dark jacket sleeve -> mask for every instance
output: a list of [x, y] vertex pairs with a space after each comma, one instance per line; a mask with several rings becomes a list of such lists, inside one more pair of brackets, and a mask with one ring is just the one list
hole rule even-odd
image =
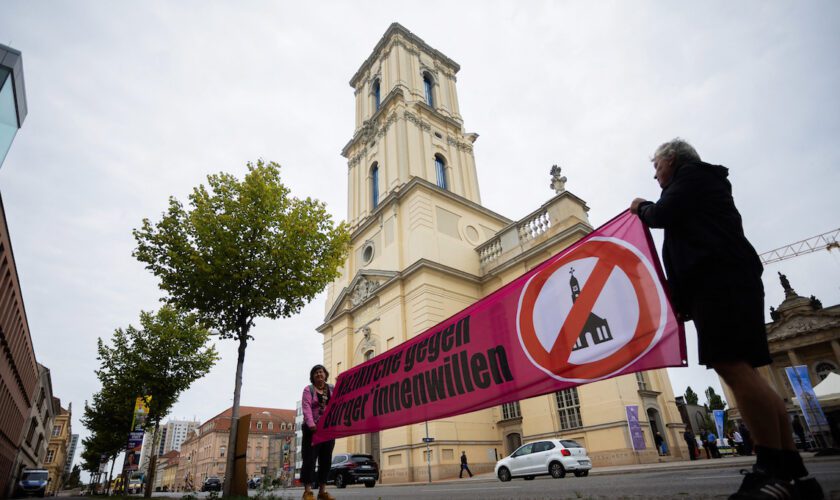
[[642, 204], [639, 209], [639, 217], [647, 226], [655, 228], [668, 228], [681, 221], [691, 211], [695, 209], [700, 202], [700, 190], [696, 184], [703, 182], [701, 173], [696, 165], [684, 165], [675, 173], [672, 182], [663, 190], [659, 200], [654, 203], [650, 202]]

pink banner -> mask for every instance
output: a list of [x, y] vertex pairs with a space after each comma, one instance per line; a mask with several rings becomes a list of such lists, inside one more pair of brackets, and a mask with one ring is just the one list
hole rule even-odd
[[649, 232], [636, 216], [626, 211], [560, 253], [500, 289], [425, 332], [338, 376], [333, 394], [315, 432], [314, 443], [466, 413], [636, 371], [686, 364], [683, 324], [677, 321], [667, 298], [663, 275]]

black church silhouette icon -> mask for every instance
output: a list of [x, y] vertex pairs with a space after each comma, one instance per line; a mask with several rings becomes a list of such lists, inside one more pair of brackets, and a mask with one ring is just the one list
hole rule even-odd
[[[591, 346], [589, 340], [595, 345], [608, 341], [614, 340], [607, 320], [591, 312], [572, 349], [574, 351]], [[580, 288], [579, 283], [574, 274], [575, 270], [572, 267], [569, 272], [571, 273], [570, 284], [573, 304], [580, 294]]]

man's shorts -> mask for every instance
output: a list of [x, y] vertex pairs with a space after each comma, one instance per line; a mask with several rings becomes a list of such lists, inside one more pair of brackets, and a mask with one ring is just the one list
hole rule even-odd
[[759, 280], [750, 284], [726, 282], [718, 282], [716, 286], [700, 286], [695, 292], [690, 303], [691, 314], [698, 334], [699, 362], [704, 365], [710, 366], [720, 362], [744, 361], [755, 367], [767, 365], [772, 362], [769, 350], [764, 319], [764, 295], [762, 283]]

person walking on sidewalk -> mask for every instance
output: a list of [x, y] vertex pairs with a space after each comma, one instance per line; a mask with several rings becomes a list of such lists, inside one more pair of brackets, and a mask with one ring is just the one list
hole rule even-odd
[[741, 486], [731, 499], [795, 498], [824, 499], [820, 484], [809, 475], [795, 446], [784, 402], [755, 368], [771, 364], [764, 320], [763, 266], [756, 252], [744, 234], [741, 216], [735, 205], [727, 168], [703, 162], [693, 146], [678, 138], [658, 146], [653, 156], [654, 176], [663, 191], [655, 203], [638, 197], [631, 202], [630, 211], [649, 227], [664, 229], [663, 258], [675, 312], [682, 321], [693, 320], [697, 331], [700, 363], [715, 370], [731, 389], [740, 412], [753, 434], [756, 445], [757, 461], [751, 472], [746, 473]]
[[690, 459], [692, 461], [697, 459], [697, 450], [695, 436], [689, 427], [687, 428], [683, 435], [685, 441], [688, 447]]
[[705, 438], [708, 445], [708, 449], [711, 454], [711, 457], [717, 459], [722, 457], [718, 448], [717, 443], [717, 436], [713, 432], [709, 431], [708, 432]]
[[466, 470], [469, 475], [469, 477], [473, 477], [473, 475], [468, 466], [467, 455], [466, 457], [465, 451], [462, 451], [462, 454], [460, 458], [460, 469], [459, 478], [462, 478], [463, 472]]
[[304, 388], [301, 403], [304, 420], [303, 424], [301, 449], [302, 457], [301, 480], [304, 486], [303, 500], [315, 500], [312, 490], [312, 484], [316, 478], [315, 469], [316, 460], [318, 465], [317, 476], [318, 491], [317, 500], [335, 500], [335, 498], [326, 491], [326, 483], [331, 464], [331, 457], [335, 444], [335, 440], [326, 441], [313, 446], [312, 440], [317, 428], [317, 423], [323, 415], [332, 392], [333, 387], [327, 383], [329, 374], [326, 368], [320, 364], [314, 366], [310, 372], [310, 384]]

